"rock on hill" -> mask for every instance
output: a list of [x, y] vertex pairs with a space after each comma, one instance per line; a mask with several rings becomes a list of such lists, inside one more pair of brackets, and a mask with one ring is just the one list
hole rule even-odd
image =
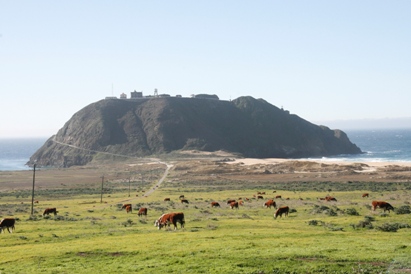
[[345, 133], [339, 130], [332, 130], [327, 127], [315, 125], [297, 116], [276, 107], [263, 100], [250, 97], [241, 97], [233, 101], [224, 101], [205, 99], [171, 97], [134, 100], [103, 100], [90, 104], [78, 112], [30, 158], [29, 164], [36, 162], [41, 166], [67, 167], [74, 165], [83, 165], [93, 160], [99, 152], [104, 152], [135, 157], [166, 153], [176, 150], [194, 150], [210, 151], [223, 150], [242, 154], [244, 157], [265, 158], [292, 158], [326, 156], [342, 154], [357, 154], [362, 152], [356, 145], [352, 144]]

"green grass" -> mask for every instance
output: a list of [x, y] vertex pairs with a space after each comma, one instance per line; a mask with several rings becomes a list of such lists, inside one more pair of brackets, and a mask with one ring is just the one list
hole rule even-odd
[[[334, 192], [329, 193], [338, 199], [337, 203], [318, 201], [317, 197], [324, 197], [327, 192], [307, 191], [279, 191], [267, 194], [264, 200], [252, 199], [238, 210], [232, 210], [223, 202], [230, 198], [252, 198], [257, 190], [244, 188], [209, 192], [197, 192], [193, 189], [174, 189], [170, 186], [156, 190], [150, 197], [133, 197], [131, 202], [135, 209], [140, 206], [148, 206], [148, 219], [138, 217], [136, 211], [130, 214], [120, 210], [117, 205], [129, 199], [127, 191], [116, 191], [104, 196], [102, 205], [99, 194], [85, 195], [69, 192], [65, 196], [59, 192], [58, 200], [46, 195], [38, 196], [39, 204], [35, 204], [36, 220], [30, 220], [30, 198], [7, 196], [0, 198], [0, 216], [5, 217], [12, 216], [18, 219], [15, 234], [6, 232], [0, 235], [0, 273], [7, 273], [210, 273], [400, 273], [405, 269], [411, 269], [411, 228], [401, 228], [394, 232], [384, 232], [375, 228], [387, 223], [397, 223], [410, 224], [410, 215], [391, 213], [385, 215], [379, 210], [372, 212], [369, 207], [370, 201], [375, 198], [388, 201], [396, 207], [407, 204], [410, 195], [405, 189], [382, 193], [371, 193], [371, 198], [361, 198], [361, 190]], [[158, 230], [152, 223], [164, 212], [172, 212], [183, 211], [186, 219], [186, 229], [170, 230]], [[265, 200], [278, 194], [291, 199], [276, 200], [278, 205], [287, 205], [295, 211], [285, 218], [273, 219], [274, 209], [267, 209], [262, 206]], [[354, 227], [366, 216], [374, 216], [373, 229]], [[59, 215], [42, 218], [44, 207], [57, 207]], [[314, 209], [321, 206], [332, 208], [338, 215], [332, 216], [322, 212], [316, 213]], [[189, 205], [180, 204], [177, 199], [182, 193], [190, 201]], [[210, 208], [210, 201], [220, 201], [221, 208]], [[354, 208], [359, 215], [343, 214], [349, 208]], [[170, 197], [172, 202], [163, 202], [164, 197]], [[310, 225], [310, 220], [318, 220], [317, 225]]]

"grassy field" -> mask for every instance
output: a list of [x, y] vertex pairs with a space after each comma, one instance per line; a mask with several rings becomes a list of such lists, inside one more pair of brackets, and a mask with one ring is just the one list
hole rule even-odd
[[[300, 191], [282, 190], [277, 187], [258, 183], [258, 190], [266, 192], [262, 201], [252, 197], [257, 194], [255, 184], [234, 181], [226, 182], [226, 187], [214, 189], [193, 181], [174, 181], [176, 175], [170, 174], [170, 180], [157, 187], [156, 178], [161, 177], [159, 172], [157, 177], [141, 186], [128, 197], [127, 182], [120, 181], [105, 191], [101, 204], [98, 184], [92, 185], [95, 191], [81, 191], [75, 183], [72, 187], [56, 188], [36, 192], [35, 215], [31, 217], [31, 194], [29, 190], [2, 190], [0, 198], [0, 216], [18, 218], [15, 233], [6, 232], [0, 235], [0, 273], [209, 273], [407, 273], [411, 271], [411, 234], [409, 208], [410, 191], [405, 184], [380, 183], [381, 191], [370, 192], [353, 186], [351, 191], [346, 185], [342, 190], [335, 190], [334, 185], [321, 185], [326, 191], [318, 191], [307, 188]], [[159, 230], [152, 224], [164, 212], [184, 212], [186, 221], [185, 228]], [[278, 206], [289, 205], [291, 212], [288, 217], [273, 219], [274, 209], [263, 208], [263, 202], [279, 194], [283, 198], [275, 200]], [[396, 212], [384, 213], [378, 209], [374, 212], [370, 207], [371, 201], [376, 199], [388, 201], [396, 208]], [[224, 202], [230, 199], [245, 199], [244, 206], [233, 210]], [[46, 207], [56, 207], [59, 213], [55, 216], [41, 216]], [[140, 206], [148, 207], [148, 217], [137, 217], [137, 211]], [[329, 194], [336, 197], [338, 202], [328, 202], [317, 199]], [[127, 214], [121, 207], [123, 203], [132, 203], [134, 211]], [[179, 202], [179, 197], [182, 193], [189, 202], [188, 206]], [[147, 197], [143, 197], [142, 189], [156, 189]], [[211, 200], [221, 203], [221, 208], [210, 208]], [[370, 193], [370, 198], [362, 198], [361, 194], [366, 191]], [[171, 198], [171, 202], [162, 201], [167, 197]]]

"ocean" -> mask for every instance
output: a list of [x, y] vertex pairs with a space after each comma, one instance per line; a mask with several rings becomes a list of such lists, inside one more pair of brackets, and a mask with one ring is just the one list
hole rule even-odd
[[[364, 153], [357, 155], [339, 155], [334, 157], [310, 158], [311, 159], [324, 161], [363, 162], [391, 162], [395, 165], [395, 162], [411, 162], [411, 129], [398, 129], [396, 130], [390, 129], [388, 130], [344, 130], [351, 141], [361, 148]], [[48, 138], [18, 138], [16, 139], [0, 139], [0, 171], [15, 170], [26, 170], [31, 169], [25, 165], [28, 161], [31, 155], [35, 153], [45, 142]]]
[[7, 138], [1, 139], [0, 137], [0, 171], [21, 170], [26, 170], [31, 169], [25, 165], [29, 160], [29, 159], [45, 142], [49, 138]]

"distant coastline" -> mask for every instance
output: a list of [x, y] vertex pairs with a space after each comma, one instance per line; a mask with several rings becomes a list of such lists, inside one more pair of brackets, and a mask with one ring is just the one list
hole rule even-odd
[[349, 130], [377, 130], [400, 129], [411, 129], [411, 117], [401, 117], [399, 118], [392, 118], [372, 119], [368, 119], [334, 120], [330, 120], [312, 121], [314, 124], [327, 126], [332, 129], [339, 129], [344, 131]]

